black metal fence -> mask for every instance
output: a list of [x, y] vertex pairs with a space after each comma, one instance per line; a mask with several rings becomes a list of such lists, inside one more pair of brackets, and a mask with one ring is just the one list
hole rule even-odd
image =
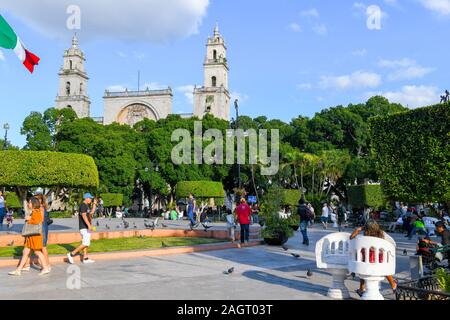
[[433, 276], [426, 277], [411, 281], [399, 283], [395, 294], [396, 296], [396, 300], [450, 300], [450, 293], [442, 292], [436, 277]]

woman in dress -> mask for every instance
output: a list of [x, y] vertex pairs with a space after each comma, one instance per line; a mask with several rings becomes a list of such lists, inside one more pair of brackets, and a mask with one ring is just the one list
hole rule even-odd
[[[19, 265], [17, 269], [9, 273], [9, 275], [16, 276], [20, 276], [23, 268], [28, 260], [32, 250], [38, 256], [40, 263], [43, 268], [39, 275], [44, 275], [50, 273], [49, 267], [42, 251], [43, 247], [43, 238], [42, 233], [38, 235], [30, 236], [25, 237], [25, 241], [24, 246], [23, 255]], [[28, 208], [32, 211], [31, 216], [26, 218], [28, 224], [34, 225], [41, 224], [43, 220], [43, 216], [41, 210], [41, 202], [36, 198], [32, 198], [28, 204]]]

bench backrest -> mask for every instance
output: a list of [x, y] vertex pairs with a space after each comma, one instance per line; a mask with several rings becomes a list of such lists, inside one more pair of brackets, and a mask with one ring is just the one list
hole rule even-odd
[[318, 268], [329, 269], [329, 268], [342, 269], [347, 269], [349, 256], [349, 251], [350, 233], [345, 233], [335, 233], [328, 235], [324, 237], [316, 243], [315, 253], [316, 255], [316, 263]]

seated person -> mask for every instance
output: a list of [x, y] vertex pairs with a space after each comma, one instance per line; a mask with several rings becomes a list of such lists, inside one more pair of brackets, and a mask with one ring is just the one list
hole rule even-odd
[[178, 214], [176, 210], [175, 209], [171, 209], [173, 210], [170, 210], [170, 220], [174, 221], [177, 220], [178, 220]]
[[[369, 219], [363, 227], [360, 227], [355, 230], [350, 237], [351, 240], [358, 236], [362, 231], [365, 236], [375, 237], [384, 239], [385, 238], [383, 230], [380, 227], [378, 223], [374, 220]], [[391, 276], [387, 276], [386, 278], [394, 291], [397, 289], [397, 281]], [[360, 288], [356, 291], [361, 298], [364, 293], [365, 289], [365, 281], [361, 279], [360, 282]], [[375, 252], [369, 252], [369, 262], [375, 262]]]
[[[440, 236], [442, 240], [441, 241], [442, 246], [446, 246], [446, 250], [447, 249], [444, 253], [444, 259], [449, 259], [450, 257], [450, 232], [445, 226], [443, 222], [440, 221], [436, 223], [436, 233]], [[450, 261], [449, 263], [448, 267], [450, 265]]]

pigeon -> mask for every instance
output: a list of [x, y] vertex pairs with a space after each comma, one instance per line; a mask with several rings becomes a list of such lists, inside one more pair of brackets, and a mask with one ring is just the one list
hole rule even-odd
[[120, 227], [120, 225], [117, 225], [116, 228], [119, 229]]
[[284, 251], [288, 251], [289, 250], [284, 244], [282, 247]]
[[105, 226], [107, 230], [110, 230], [110, 228], [107, 223], [106, 226]]
[[169, 227], [165, 224], [163, 223], [162, 223], [162, 227], [165, 228]]
[[405, 256], [409, 255], [408, 254], [407, 250], [405, 249], [404, 248], [403, 255]]
[[9, 246], [13, 246], [14, 244], [14, 240], [13, 240], [9, 242], [8, 245]]
[[351, 275], [353, 280], [355, 280], [356, 276], [356, 274], [352, 272]]
[[96, 223], [97, 228], [98, 227], [100, 226], [99, 221], [96, 222]]
[[137, 227], [135, 223], [134, 224], [134, 229], [137, 229]]
[[298, 259], [299, 257], [300, 259], [300, 255], [293, 253], [290, 254], [293, 256], [293, 257]]
[[313, 273], [309, 268], [307, 271], [307, 275], [308, 277], [312, 277]]
[[129, 223], [127, 221], [123, 220], [123, 224], [125, 229], [128, 229], [129, 227]]
[[169, 246], [163, 241], [162, 242], [162, 247], [165, 248]]
[[224, 271], [224, 274], [230, 275], [231, 274], [234, 272], [234, 267], [231, 268], [226, 271]]

